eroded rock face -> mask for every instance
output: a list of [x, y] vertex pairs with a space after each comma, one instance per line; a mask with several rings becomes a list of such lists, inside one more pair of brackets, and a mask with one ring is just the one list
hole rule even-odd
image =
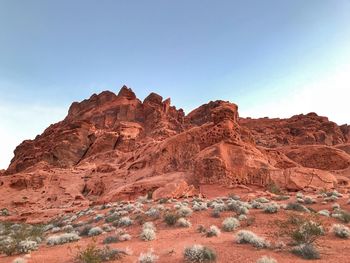
[[87, 205], [91, 202], [104, 203], [123, 198], [128, 199], [153, 192], [154, 198], [177, 197], [199, 194], [201, 185], [219, 184], [233, 188], [240, 185], [253, 185], [263, 187], [272, 183], [286, 189], [296, 191], [302, 189], [333, 188], [341, 183], [341, 187], [349, 187], [350, 169], [350, 161], [347, 126], [340, 127], [326, 118], [311, 114], [294, 116], [289, 119], [240, 119], [237, 105], [226, 101], [216, 101], [205, 104], [185, 115], [182, 109], [176, 109], [169, 99], [164, 100], [160, 95], [152, 93], [142, 101], [138, 99], [132, 90], [124, 86], [117, 95], [108, 91], [92, 95], [89, 99], [72, 104], [65, 119], [48, 127], [44, 132], [33, 140], [26, 140], [15, 149], [15, 156], [6, 172], [0, 178], [0, 206], [18, 209], [25, 215], [34, 211], [44, 211], [56, 209], [72, 209]]
[[272, 147], [278, 147], [288, 145], [311, 145], [315, 144], [328, 145], [330, 146], [345, 143], [349, 140], [346, 134], [346, 128], [341, 128], [335, 123], [328, 120], [328, 118], [319, 116], [315, 113], [310, 113], [305, 115], [296, 115], [288, 119], [277, 119], [279, 118], [272, 119], [266, 118], [254, 119], [248, 118], [244, 119], [240, 119], [240, 124], [250, 130], [257, 144], [258, 145], [271, 148]]

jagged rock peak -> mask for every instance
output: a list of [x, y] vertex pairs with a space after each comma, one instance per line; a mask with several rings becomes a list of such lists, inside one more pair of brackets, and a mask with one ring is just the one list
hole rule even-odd
[[123, 86], [120, 90], [118, 94], [119, 97], [124, 97], [130, 100], [136, 99], [136, 95], [135, 94], [132, 90], [133, 89], [129, 88], [125, 85], [123, 85]]
[[231, 120], [234, 122], [238, 122], [238, 107], [236, 104], [226, 101], [218, 100], [216, 101], [212, 101], [197, 108], [189, 113], [186, 117], [189, 121], [189, 122], [197, 125], [201, 125], [207, 122], [212, 122], [217, 123], [223, 120]]
[[145, 98], [143, 102], [144, 104], [149, 103], [154, 104], [161, 105], [163, 100], [163, 97], [156, 93], [153, 92], [151, 93]]

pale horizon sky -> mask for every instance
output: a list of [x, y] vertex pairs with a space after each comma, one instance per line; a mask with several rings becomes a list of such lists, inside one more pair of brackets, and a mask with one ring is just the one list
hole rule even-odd
[[349, 105], [350, 87], [350, 0], [295, 0], [291, 1], [267, 0], [230, 0], [225, 1], [191, 0], [168, 1], [164, 0], [132, 1], [104, 0], [59, 0], [0, 0], [0, 169], [7, 168], [16, 146], [26, 139], [32, 139], [51, 124], [63, 120], [72, 101], [80, 101], [104, 90], [110, 90], [117, 93], [123, 84], [131, 87], [139, 98], [143, 99], [151, 92], [156, 92], [165, 98], [170, 97], [173, 105], [187, 112], [211, 100], [222, 99], [238, 104], [240, 117], [290, 117], [296, 114], [314, 112], [339, 124], [350, 123]]

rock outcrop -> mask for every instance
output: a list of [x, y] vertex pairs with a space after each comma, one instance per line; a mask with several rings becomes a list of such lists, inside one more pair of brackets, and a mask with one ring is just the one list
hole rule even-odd
[[233, 188], [240, 185], [252, 185], [263, 187], [272, 184], [290, 190], [349, 187], [350, 154], [348, 125], [339, 126], [326, 118], [318, 116], [314, 113], [294, 116], [289, 119], [248, 119], [239, 118], [237, 105], [224, 101], [216, 101], [205, 104], [185, 115], [182, 109], [171, 106], [171, 99], [163, 99], [160, 95], [152, 93], [142, 101], [138, 99], [132, 90], [124, 86], [117, 95], [109, 91], [92, 95], [89, 99], [72, 104], [65, 119], [50, 126], [33, 140], [26, 140], [15, 149], [15, 155], [10, 165], [0, 178], [0, 206], [18, 210], [17, 216], [25, 218], [32, 215], [44, 217], [62, 210], [67, 210], [88, 205], [92, 202], [103, 203], [121, 199], [129, 199], [152, 192], [155, 198], [188, 196], [199, 194], [202, 185], [218, 184]]

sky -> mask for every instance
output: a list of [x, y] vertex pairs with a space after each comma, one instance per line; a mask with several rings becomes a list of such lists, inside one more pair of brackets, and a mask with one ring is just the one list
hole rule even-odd
[[350, 89], [350, 0], [240, 0], [215, 1], [201, 0], [149, 0], [145, 1], [99, 0], [0, 0], [0, 169], [8, 166], [16, 146], [26, 139], [33, 139], [52, 123], [62, 120], [67, 113], [70, 104], [74, 101], [80, 101], [104, 90], [110, 90], [117, 93], [123, 84], [132, 88], [139, 98], [143, 99], [151, 92], [156, 92], [166, 98], [171, 96], [172, 104], [189, 112], [193, 109], [211, 100], [222, 99], [238, 104], [241, 117], [289, 117], [296, 114], [314, 112], [340, 124], [350, 123], [349, 97]]

